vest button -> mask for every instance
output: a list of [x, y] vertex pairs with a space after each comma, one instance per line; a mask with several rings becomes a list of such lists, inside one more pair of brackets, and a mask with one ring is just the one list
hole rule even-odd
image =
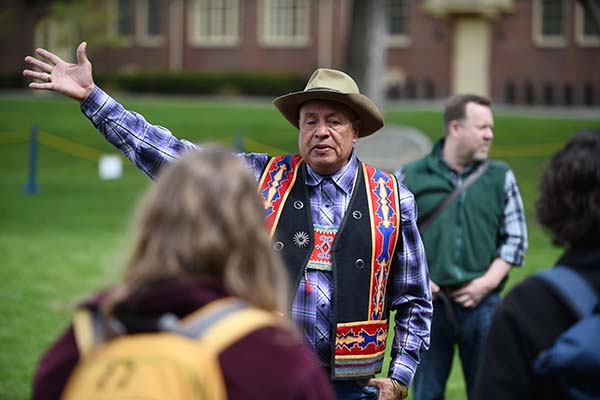
[[295, 208], [299, 210], [303, 208], [304, 206], [303, 202], [301, 201], [295, 201], [293, 205], [294, 207]]
[[362, 269], [364, 266], [364, 261], [360, 258], [355, 261], [355, 265], [358, 269]]
[[274, 244], [274, 250], [277, 251], [281, 251], [283, 249], [284, 245], [281, 241], [279, 241]]
[[353, 210], [352, 215], [354, 218], [354, 219], [358, 220], [362, 218], [362, 213], [359, 211], [354, 211]]

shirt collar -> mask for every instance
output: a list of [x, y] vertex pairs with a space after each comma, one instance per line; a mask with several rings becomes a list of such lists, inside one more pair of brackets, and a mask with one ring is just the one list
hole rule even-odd
[[348, 163], [339, 170], [333, 174], [325, 176], [320, 174], [315, 171], [307, 164], [307, 171], [305, 183], [309, 186], [313, 187], [319, 185], [325, 177], [331, 177], [335, 184], [347, 194], [351, 194], [358, 167], [358, 160], [354, 149], [353, 149]]

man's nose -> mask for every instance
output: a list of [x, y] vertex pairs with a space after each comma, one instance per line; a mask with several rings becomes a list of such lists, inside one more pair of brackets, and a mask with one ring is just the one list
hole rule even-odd
[[485, 139], [492, 140], [494, 136], [494, 132], [492, 128], [487, 128], [485, 131], [484, 135]]
[[319, 136], [328, 136], [329, 134], [329, 130], [326, 122], [320, 122], [317, 124], [316, 135]]

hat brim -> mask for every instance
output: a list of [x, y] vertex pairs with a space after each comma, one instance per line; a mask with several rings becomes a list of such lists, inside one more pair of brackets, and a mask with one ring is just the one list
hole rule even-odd
[[382, 114], [374, 103], [367, 97], [358, 93], [343, 93], [331, 90], [315, 90], [311, 90], [291, 93], [276, 98], [273, 103], [287, 120], [294, 126], [299, 129], [299, 111], [301, 106], [308, 101], [313, 100], [327, 100], [341, 103], [351, 108], [357, 115], [361, 122], [361, 127], [358, 136], [363, 137], [369, 136], [383, 127], [384, 121]]

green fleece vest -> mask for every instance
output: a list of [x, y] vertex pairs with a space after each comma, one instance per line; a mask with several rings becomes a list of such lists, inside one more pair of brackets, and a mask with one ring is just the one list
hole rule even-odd
[[[461, 193], [459, 197], [430, 224], [422, 234], [431, 279], [439, 285], [444, 286], [458, 285], [483, 275], [497, 254], [500, 239], [499, 228], [501, 224], [506, 197], [504, 191], [505, 177], [509, 167], [503, 162], [493, 161], [481, 177], [471, 186]], [[418, 223], [423, 222], [454, 189], [450, 171], [441, 159], [442, 140], [436, 144], [429, 155], [405, 166], [405, 177], [404, 184], [414, 193], [418, 208]], [[476, 168], [470, 168], [462, 177], [463, 181]]]

